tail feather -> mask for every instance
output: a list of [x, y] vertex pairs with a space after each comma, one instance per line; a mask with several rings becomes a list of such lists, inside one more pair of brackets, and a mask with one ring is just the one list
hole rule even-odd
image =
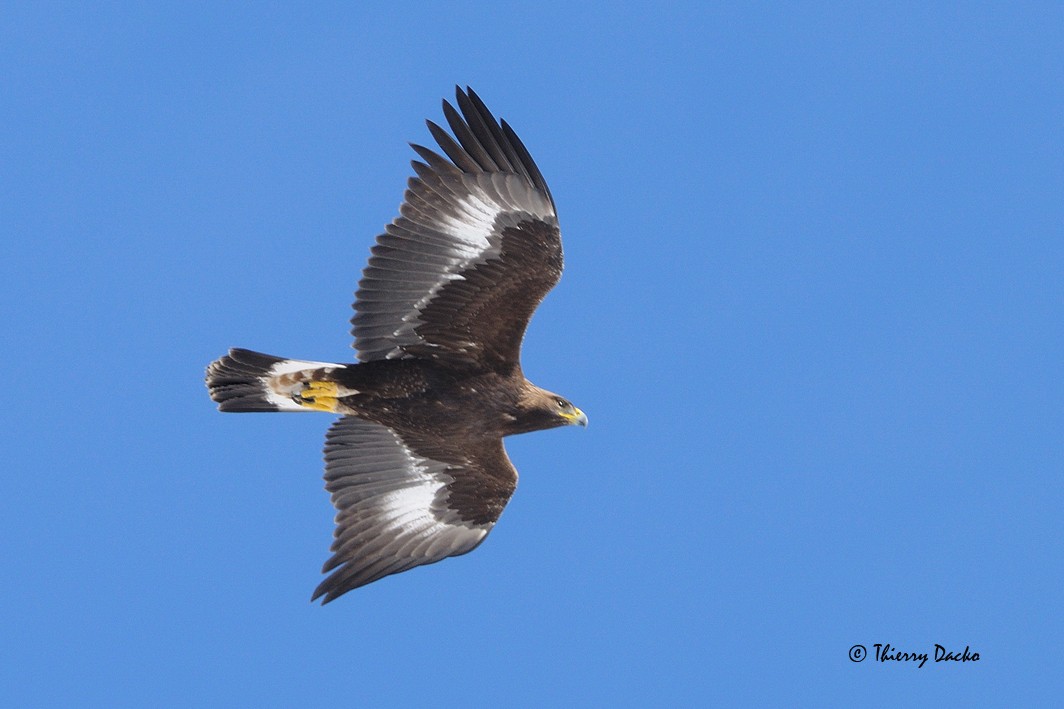
[[227, 355], [209, 364], [206, 375], [206, 383], [212, 397], [221, 412], [301, 411], [310, 410], [293, 400], [292, 396], [319, 370], [326, 369], [330, 372], [343, 366], [329, 363], [286, 359], [234, 347]]

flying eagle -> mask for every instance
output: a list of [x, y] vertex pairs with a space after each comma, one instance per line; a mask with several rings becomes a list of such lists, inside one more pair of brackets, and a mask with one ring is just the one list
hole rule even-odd
[[471, 551], [485, 539], [514, 492], [518, 476], [504, 449], [502, 437], [566, 425], [587, 425], [587, 416], [565, 398], [533, 385], [522, 374], [519, 349], [532, 312], [561, 277], [564, 259], [553, 197], [525, 146], [504, 120], [498, 123], [473, 90], [456, 88], [458, 110], [445, 100], [442, 109], [454, 137], [430, 120], [426, 124], [444, 155], [412, 143], [418, 157], [397, 217], [377, 239], [356, 294], [352, 332], [359, 362], [344, 364], [285, 359], [237, 348], [208, 366], [206, 380], [211, 396], [222, 412], [315, 411], [342, 414], [326, 433], [324, 479], [337, 513], [332, 555], [322, 569], [329, 575], [313, 593], [325, 603], [380, 578]]

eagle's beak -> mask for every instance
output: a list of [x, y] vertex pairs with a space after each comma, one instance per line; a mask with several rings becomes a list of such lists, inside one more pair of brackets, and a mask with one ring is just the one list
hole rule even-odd
[[574, 407], [572, 412], [564, 415], [569, 421], [569, 425], [578, 425], [583, 427], [587, 427], [588, 421], [586, 414], [579, 409]]

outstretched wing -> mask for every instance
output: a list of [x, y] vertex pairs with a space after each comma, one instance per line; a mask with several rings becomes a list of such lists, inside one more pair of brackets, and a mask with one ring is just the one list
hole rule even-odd
[[337, 512], [332, 556], [322, 569], [331, 575], [316, 589], [312, 601], [324, 596], [324, 604], [353, 589], [389, 575], [471, 551], [487, 536], [516, 487], [517, 475], [504, 450], [501, 439], [455, 451], [445, 441], [418, 434], [401, 433], [385, 426], [348, 416], [335, 422], [325, 438], [326, 484]]
[[545, 181], [523, 144], [504, 120], [499, 124], [472, 90], [455, 89], [460, 113], [444, 100], [443, 109], [454, 138], [430, 120], [426, 123], [447, 158], [420, 146], [412, 146], [425, 162], [412, 162], [417, 176], [410, 180], [399, 215], [378, 238], [357, 290], [352, 332], [361, 361], [415, 356], [496, 369], [507, 369], [518, 364], [521, 340], [533, 311], [560, 277], [563, 264], [561, 241], [554, 205]]

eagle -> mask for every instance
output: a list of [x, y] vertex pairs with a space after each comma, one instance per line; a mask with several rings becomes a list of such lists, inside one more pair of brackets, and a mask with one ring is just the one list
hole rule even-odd
[[473, 89], [456, 87], [456, 108], [444, 99], [443, 112], [451, 134], [429, 119], [426, 124], [442, 153], [411, 143], [418, 156], [398, 215], [377, 238], [356, 293], [351, 322], [357, 363], [337, 363], [288, 359], [237, 348], [207, 366], [206, 382], [211, 397], [222, 412], [324, 412], [342, 415], [328, 429], [324, 448], [326, 489], [337, 512], [331, 554], [321, 572], [328, 575], [311, 597], [325, 604], [352, 590], [390, 575], [472, 551], [486, 538], [516, 489], [518, 475], [503, 446], [505, 436], [571, 425], [587, 426], [587, 416], [567, 399], [530, 383], [521, 372], [520, 349], [532, 313], [563, 274], [563, 253], [555, 204], [544, 178], [526, 148], [505, 120], [497, 121]]

